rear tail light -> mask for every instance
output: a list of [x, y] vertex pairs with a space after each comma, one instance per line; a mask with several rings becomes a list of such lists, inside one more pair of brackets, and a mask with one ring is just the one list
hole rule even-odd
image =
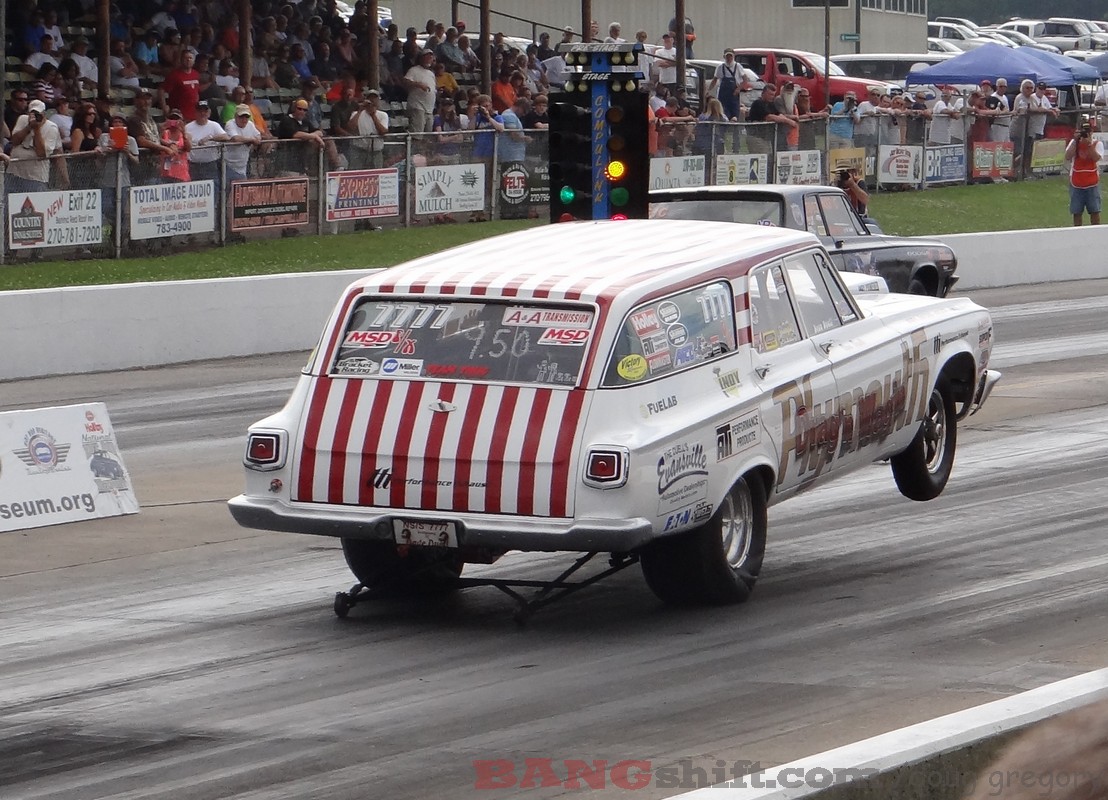
[[285, 434], [281, 432], [259, 432], [248, 433], [244, 463], [247, 468], [263, 471], [275, 470], [280, 468], [284, 465], [285, 455]]
[[589, 450], [586, 457], [586, 466], [584, 480], [585, 484], [598, 488], [617, 488], [626, 484], [629, 465], [629, 452], [626, 448], [616, 447], [598, 447]]

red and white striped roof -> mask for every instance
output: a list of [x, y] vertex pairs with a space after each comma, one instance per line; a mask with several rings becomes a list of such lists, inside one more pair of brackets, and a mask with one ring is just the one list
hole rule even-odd
[[672, 220], [623, 220], [546, 225], [491, 238], [432, 254], [373, 274], [353, 284], [352, 291], [399, 293], [511, 296], [589, 301], [610, 300], [632, 285], [642, 292], [690, 280], [714, 268], [746, 261], [745, 269], [784, 249], [818, 241], [811, 234], [782, 228], [719, 222]]

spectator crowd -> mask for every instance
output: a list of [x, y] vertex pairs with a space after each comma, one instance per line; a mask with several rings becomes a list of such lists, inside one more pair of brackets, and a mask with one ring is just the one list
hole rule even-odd
[[[531, 42], [496, 33], [490, 40], [491, 92], [479, 91], [475, 75], [484, 68], [464, 21], [427, 20], [422, 30], [368, 17], [365, 3], [357, 2], [349, 18], [339, 14], [333, 0], [261, 0], [252, 5], [253, 58], [245, 84], [236, 61], [242, 39], [236, 5], [224, 0], [149, 0], [111, 9], [110, 50], [103, 54], [90, 52], [92, 0], [70, 0], [68, 5], [33, 3], [11, 9], [9, 57], [20, 52], [21, 81], [10, 83], [1, 132], [9, 191], [37, 191], [69, 185], [71, 173], [80, 172], [86, 185], [114, 186], [120, 175], [101, 158], [96, 169], [72, 170], [57, 155], [119, 155], [124, 185], [204, 179], [232, 181], [246, 176], [252, 155], [266, 152], [279, 139], [302, 144], [279, 149], [277, 171], [304, 174], [320, 156], [333, 169], [383, 166], [404, 156], [389, 157], [385, 144], [390, 133], [435, 134], [432, 157], [447, 163], [459, 160], [465, 132], [472, 131], [472, 156], [491, 158], [495, 133], [502, 159], [521, 157], [532, 131], [548, 127], [548, 93], [562, 89], [569, 73], [548, 31]], [[644, 89], [649, 91], [649, 150], [656, 156], [821, 149], [825, 141], [831, 147], [865, 147], [873, 156], [879, 143], [940, 145], [1011, 140], [1018, 161], [1026, 167], [1033, 142], [1044, 135], [1046, 121], [1058, 115], [1045, 86], [1026, 81], [1012, 94], [1002, 80], [984, 82], [966, 97], [942, 86], [939, 98], [872, 91], [865, 99], [850, 95], [826, 108], [794, 82], [756, 88], [728, 49], [707, 86], [707, 97], [690, 99], [677, 74], [677, 46], [690, 58], [696, 37], [691, 21], [673, 21], [658, 37], [639, 29], [632, 39], [644, 45]], [[622, 24], [612, 21], [605, 37], [595, 20], [584, 37], [568, 25], [560, 33], [560, 41], [624, 42]], [[371, 42], [378, 44], [377, 85], [369, 86]], [[97, 84], [100, 59], [108, 58], [110, 87]]]

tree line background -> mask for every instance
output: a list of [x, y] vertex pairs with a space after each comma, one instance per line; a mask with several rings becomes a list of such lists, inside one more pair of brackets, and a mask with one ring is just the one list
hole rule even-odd
[[942, 15], [964, 17], [981, 24], [1004, 22], [1012, 17], [1043, 18], [1052, 16], [1088, 19], [1108, 19], [1108, 3], [1100, 0], [1019, 0], [929, 0], [928, 9], [931, 18]]

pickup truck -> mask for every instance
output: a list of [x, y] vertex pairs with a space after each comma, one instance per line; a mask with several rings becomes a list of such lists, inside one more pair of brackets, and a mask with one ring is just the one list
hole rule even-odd
[[792, 81], [800, 87], [808, 89], [813, 97], [813, 108], [821, 107], [828, 85], [830, 90], [830, 101], [834, 103], [842, 99], [847, 91], [853, 91], [858, 99], [865, 98], [870, 87], [877, 86], [884, 94], [890, 86], [882, 82], [850, 77], [839, 67], [832, 62], [826, 69], [823, 56], [800, 50], [754, 48], [734, 48], [735, 58], [742, 66], [751, 70], [763, 81], [780, 87], [787, 81]]
[[997, 26], [1002, 29], [1011, 29], [1024, 34], [1041, 43], [1049, 44], [1057, 47], [1064, 52], [1070, 50], [1088, 50], [1093, 49], [1092, 37], [1086, 32], [1077, 28], [1073, 24], [1047, 20], [1022, 19], [1008, 21]]

